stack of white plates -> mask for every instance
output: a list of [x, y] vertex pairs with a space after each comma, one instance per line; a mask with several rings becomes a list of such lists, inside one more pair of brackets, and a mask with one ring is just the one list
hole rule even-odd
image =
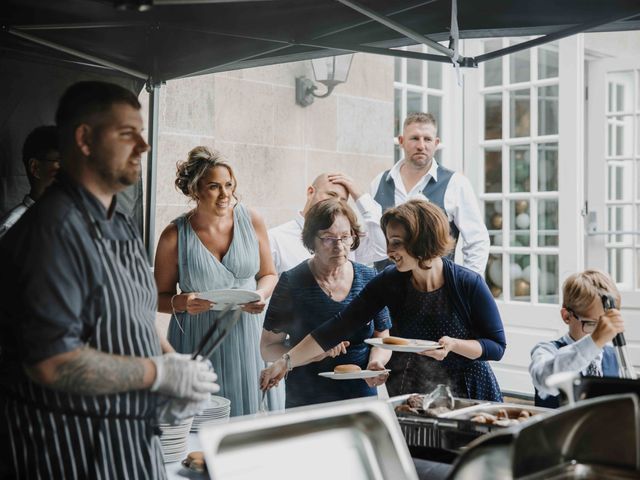
[[191, 432], [194, 433], [198, 432], [199, 428], [205, 423], [214, 422], [219, 423], [228, 421], [230, 414], [230, 400], [223, 397], [212, 395], [209, 404], [205, 410], [194, 418], [191, 428]]
[[182, 458], [187, 446], [187, 439], [193, 419], [193, 417], [181, 421], [178, 425], [160, 424], [158, 425], [162, 432], [160, 439], [165, 463], [178, 461]]

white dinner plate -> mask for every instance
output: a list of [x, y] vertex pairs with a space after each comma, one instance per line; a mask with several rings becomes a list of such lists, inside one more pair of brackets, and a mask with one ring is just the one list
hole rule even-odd
[[384, 349], [399, 352], [412, 353], [416, 353], [428, 350], [435, 350], [443, 348], [438, 342], [414, 339], [407, 339], [410, 343], [405, 345], [385, 344], [382, 342], [382, 338], [371, 338], [369, 339], [365, 339], [365, 342], [370, 345]]
[[196, 293], [197, 298], [205, 299], [214, 302], [213, 310], [221, 310], [225, 309], [227, 305], [239, 305], [249, 303], [260, 299], [260, 295], [254, 291], [242, 289], [225, 289], [221, 290], [218, 290]]
[[321, 372], [317, 375], [328, 378], [335, 380], [343, 380], [362, 379], [375, 377], [381, 374], [386, 372], [390, 372], [390, 370], [386, 369], [384, 370], [379, 370], [375, 371], [371, 370], [362, 370], [358, 372], [337, 373], [335, 372]]

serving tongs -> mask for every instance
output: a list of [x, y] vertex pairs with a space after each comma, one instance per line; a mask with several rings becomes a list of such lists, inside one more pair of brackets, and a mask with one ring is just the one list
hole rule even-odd
[[455, 410], [455, 400], [449, 387], [444, 384], [439, 384], [433, 391], [423, 396], [422, 409], [425, 411], [432, 407], [446, 407], [450, 410]]
[[[232, 329], [241, 317], [242, 311], [238, 308], [230, 315], [228, 315], [234, 307], [239, 307], [235, 304], [228, 304], [215, 319], [212, 325], [203, 337], [192, 355], [192, 359], [197, 359], [200, 355], [207, 360], [219, 346], [224, 338], [229, 334]], [[225, 317], [229, 318], [225, 322]], [[217, 331], [217, 336], [213, 336]], [[211, 340], [211, 343], [207, 346]]]
[[[613, 342], [615, 352], [619, 367], [619, 373], [621, 378], [637, 380], [637, 376], [630, 359], [629, 353], [626, 344], [626, 340], [623, 333], [619, 333], [614, 337]], [[602, 294], [601, 298], [602, 298], [603, 307], [605, 311], [615, 308], [615, 302], [613, 297], [608, 294]]]

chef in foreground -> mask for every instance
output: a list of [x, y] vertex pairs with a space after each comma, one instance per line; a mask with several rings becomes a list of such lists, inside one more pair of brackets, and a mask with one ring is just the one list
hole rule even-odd
[[57, 181], [0, 241], [0, 438], [9, 442], [0, 449], [0, 478], [166, 478], [159, 441], [154, 428], [158, 421], [170, 422], [196, 413], [218, 388], [210, 364], [173, 353], [164, 354], [155, 328], [156, 288], [137, 229], [129, 217], [117, 211], [115, 194], [140, 179], [141, 157], [150, 148], [142, 136], [143, 123], [138, 99], [132, 92], [114, 84], [93, 81], [74, 84], [63, 95], [56, 114], [62, 161]]

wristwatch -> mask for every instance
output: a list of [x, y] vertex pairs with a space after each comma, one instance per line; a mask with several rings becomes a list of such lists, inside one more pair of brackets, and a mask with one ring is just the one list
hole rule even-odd
[[287, 372], [289, 372], [293, 370], [293, 368], [291, 360], [289, 353], [285, 353], [282, 357], [285, 361], [286, 362]]

